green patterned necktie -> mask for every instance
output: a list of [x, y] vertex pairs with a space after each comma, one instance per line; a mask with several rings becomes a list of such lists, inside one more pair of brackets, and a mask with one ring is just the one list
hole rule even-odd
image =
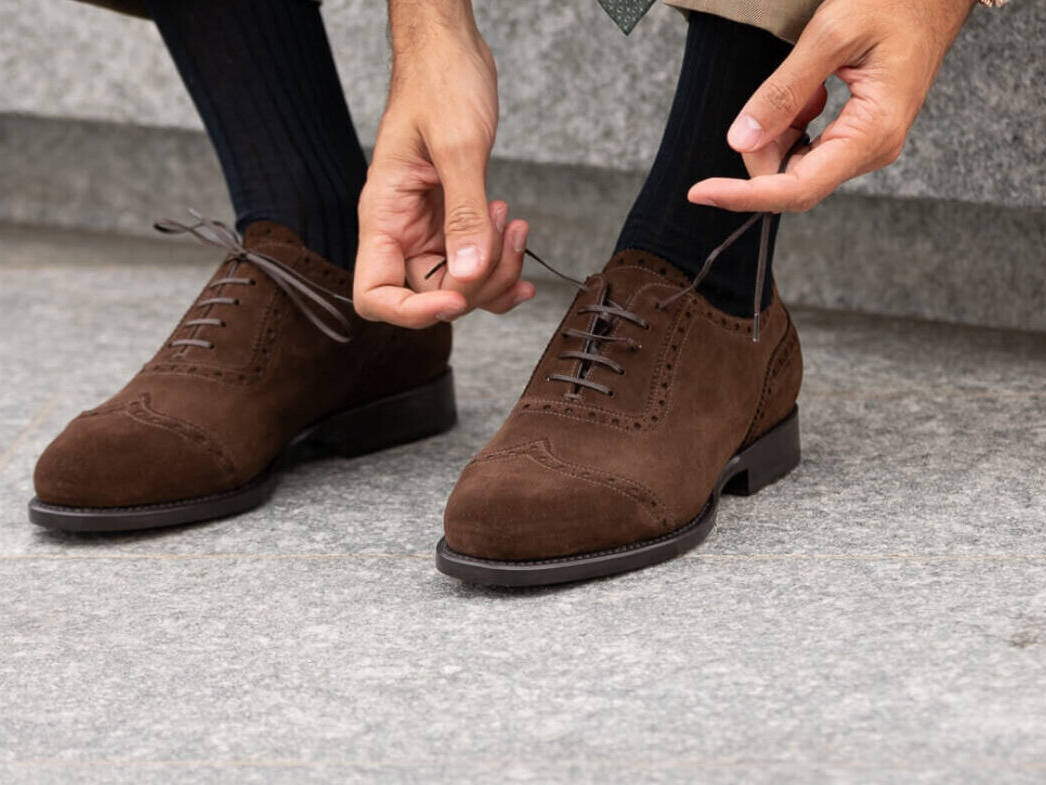
[[629, 34], [634, 27], [650, 8], [655, 0], [598, 0], [600, 4], [622, 30], [625, 34]]

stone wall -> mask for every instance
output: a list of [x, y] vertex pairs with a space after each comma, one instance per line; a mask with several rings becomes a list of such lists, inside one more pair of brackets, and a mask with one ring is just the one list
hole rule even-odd
[[[783, 291], [807, 303], [1046, 330], [1046, 273], [1046, 60], [1039, 51], [1046, 36], [1046, 0], [1017, 0], [998, 12], [976, 8], [945, 64], [899, 163], [848, 184], [839, 196], [809, 215], [787, 219], [782, 228], [779, 273]], [[67, 0], [0, 1], [0, 219], [135, 232], [154, 214], [190, 203], [218, 211], [227, 209], [213, 156], [199, 131], [199, 122], [152, 25]], [[535, 221], [535, 235], [569, 267], [583, 271], [598, 265], [656, 147], [672, 92], [686, 27], [677, 12], [658, 5], [627, 39], [592, 0], [528, 0], [522, 3], [476, 2], [479, 19], [499, 62], [502, 111], [491, 190]], [[372, 143], [389, 72], [383, 4], [374, 0], [328, 0], [324, 11], [345, 89], [364, 143]], [[1005, 270], [986, 283], [982, 270]], [[845, 96], [835, 84], [833, 102]]]

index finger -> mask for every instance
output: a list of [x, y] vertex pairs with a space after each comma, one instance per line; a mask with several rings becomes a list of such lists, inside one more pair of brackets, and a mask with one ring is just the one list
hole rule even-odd
[[467, 308], [464, 296], [457, 292], [442, 289], [419, 293], [405, 287], [405, 257], [398, 243], [392, 238], [381, 235], [369, 235], [361, 238], [354, 275], [354, 308], [362, 318], [373, 321], [382, 321], [405, 327], [419, 329], [460, 314]]
[[[421, 293], [416, 293], [406, 288], [385, 285], [377, 287], [365, 293], [364, 307], [368, 315], [360, 314], [363, 318], [382, 321], [403, 327], [418, 329], [428, 327], [440, 321], [449, 321], [468, 309], [464, 297], [457, 293], [444, 290], [437, 290]], [[356, 299], [358, 313], [360, 299]]]
[[817, 141], [786, 173], [762, 175], [746, 180], [730, 178], [710, 178], [693, 185], [688, 193], [688, 201], [735, 211], [750, 212], [763, 212], [806, 211], [825, 198], [841, 184], [862, 172], [871, 155], [860, 139], [852, 136]]

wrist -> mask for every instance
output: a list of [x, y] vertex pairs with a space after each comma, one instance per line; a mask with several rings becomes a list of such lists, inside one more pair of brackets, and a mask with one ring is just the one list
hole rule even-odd
[[480, 38], [473, 14], [471, 0], [389, 0], [389, 34], [394, 68], [398, 61], [408, 61], [425, 54], [445, 42], [473, 41]]

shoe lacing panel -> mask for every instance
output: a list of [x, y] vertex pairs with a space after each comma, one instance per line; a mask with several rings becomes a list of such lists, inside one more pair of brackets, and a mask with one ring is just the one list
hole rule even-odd
[[[271, 255], [246, 248], [237, 232], [223, 222], [206, 218], [194, 210], [189, 210], [196, 223], [188, 224], [168, 219], [160, 219], [153, 225], [157, 230], [169, 234], [189, 234], [206, 244], [227, 250], [232, 263], [227, 275], [209, 284], [207, 290], [239, 285], [254, 286], [255, 279], [235, 276], [241, 263], [248, 262], [274, 282], [314, 326], [331, 339], [344, 344], [351, 340], [351, 325], [347, 316], [337, 307], [338, 303], [352, 303], [351, 299], [319, 285]], [[217, 296], [203, 298], [194, 305], [198, 308], [206, 308], [213, 305], [239, 306], [239, 299], [232, 297]], [[182, 325], [188, 327], [205, 326], [226, 327], [225, 320], [209, 317], [187, 319]], [[184, 338], [171, 341], [170, 346], [189, 346], [210, 349], [215, 348], [212, 341], [195, 338]], [[336, 323], [338, 330], [323, 321], [327, 317]]]

